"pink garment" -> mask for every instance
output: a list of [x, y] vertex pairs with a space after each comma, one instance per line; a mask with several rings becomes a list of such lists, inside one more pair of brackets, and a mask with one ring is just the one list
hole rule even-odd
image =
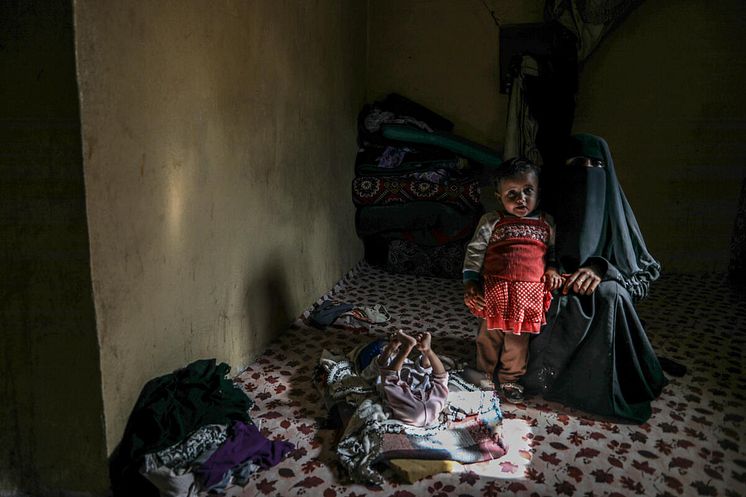
[[448, 396], [448, 373], [436, 374], [431, 374], [428, 388], [418, 389], [413, 389], [408, 382], [402, 380], [397, 371], [381, 368], [382, 388], [394, 418], [412, 426], [428, 426], [436, 420], [444, 407]]

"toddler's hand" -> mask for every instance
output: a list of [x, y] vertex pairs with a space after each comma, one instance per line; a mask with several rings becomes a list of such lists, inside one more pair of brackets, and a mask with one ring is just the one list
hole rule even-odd
[[485, 305], [483, 292], [477, 283], [473, 281], [468, 281], [464, 283], [464, 302], [467, 307], [472, 310], [476, 310], [480, 311], [484, 309]]
[[541, 281], [545, 283], [545, 287], [550, 291], [558, 290], [564, 283], [565, 279], [555, 269], [551, 268], [546, 271], [541, 279]]

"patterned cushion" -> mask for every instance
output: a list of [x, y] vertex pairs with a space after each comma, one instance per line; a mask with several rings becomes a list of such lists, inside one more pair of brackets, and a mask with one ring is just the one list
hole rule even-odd
[[421, 201], [429, 201], [438, 202], [454, 206], [463, 211], [479, 209], [480, 203], [480, 195], [479, 182], [475, 179], [453, 181], [448, 184], [439, 184], [424, 180], [396, 177], [379, 177], [365, 176], [355, 178], [352, 185], [353, 195], [353, 201], [356, 206], [401, 204], [402, 203]]

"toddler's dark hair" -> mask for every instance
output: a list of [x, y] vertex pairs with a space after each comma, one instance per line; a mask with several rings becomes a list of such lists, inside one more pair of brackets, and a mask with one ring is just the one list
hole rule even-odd
[[541, 167], [527, 159], [522, 157], [515, 157], [498, 165], [494, 174], [494, 184], [497, 189], [502, 179], [511, 178], [529, 173], [533, 173], [538, 177], [541, 171]]

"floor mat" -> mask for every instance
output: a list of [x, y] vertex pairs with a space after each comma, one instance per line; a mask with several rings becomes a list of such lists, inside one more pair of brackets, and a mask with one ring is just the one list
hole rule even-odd
[[385, 305], [392, 318], [386, 323], [357, 328], [333, 326], [321, 331], [307, 324], [307, 314], [296, 321], [266, 352], [237, 378], [257, 404], [250, 413], [267, 438], [293, 441], [297, 448], [277, 466], [255, 473], [246, 487], [229, 487], [228, 496], [266, 495], [344, 497], [380, 496], [385, 497], [440, 496], [496, 496], [505, 493], [520, 496], [690, 496], [694, 495], [735, 497], [746, 495], [746, 450], [742, 443], [745, 435], [746, 379], [743, 354], [746, 347], [746, 298], [730, 290], [720, 276], [667, 275], [652, 285], [650, 297], [638, 306], [657, 354], [684, 364], [689, 370], [683, 377], [669, 377], [670, 382], [653, 405], [653, 417], [643, 425], [618, 424], [533, 397], [518, 405], [502, 404], [505, 416], [503, 434], [509, 453], [497, 460], [461, 466], [456, 473], [438, 473], [411, 484], [389, 479], [382, 487], [346, 484], [335, 459], [333, 431], [325, 429], [323, 403], [312, 383], [313, 370], [323, 349], [343, 352], [400, 328], [406, 331], [427, 330], [433, 334], [433, 349], [459, 361], [472, 359], [478, 321], [464, 308], [460, 281], [390, 274], [361, 262], [321, 299], [332, 298], [359, 306]]

